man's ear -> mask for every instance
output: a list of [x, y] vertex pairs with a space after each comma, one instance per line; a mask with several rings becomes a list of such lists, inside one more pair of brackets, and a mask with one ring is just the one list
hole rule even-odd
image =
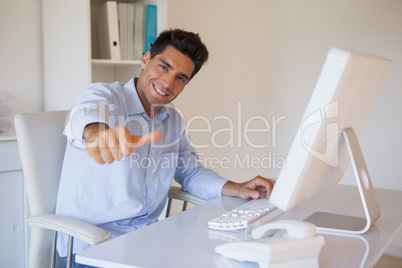
[[146, 69], [145, 68], [148, 63], [150, 59], [150, 51], [146, 52], [142, 59], [141, 64], [142, 69]]

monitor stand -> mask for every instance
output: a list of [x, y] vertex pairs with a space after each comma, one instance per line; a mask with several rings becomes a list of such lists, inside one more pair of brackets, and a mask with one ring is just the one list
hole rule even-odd
[[357, 183], [365, 214], [365, 218], [361, 218], [350, 216], [321, 212], [316, 212], [304, 220], [313, 223], [317, 226], [317, 231], [324, 232], [339, 232], [353, 234], [362, 234], [368, 231], [371, 226], [380, 216], [381, 212], [369, 174], [355, 131], [351, 128], [347, 128], [342, 131], [345, 140]]

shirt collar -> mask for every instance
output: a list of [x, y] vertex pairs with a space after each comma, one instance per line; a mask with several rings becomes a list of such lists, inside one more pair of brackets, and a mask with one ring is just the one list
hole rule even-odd
[[[126, 97], [126, 101], [128, 113], [130, 115], [137, 115], [141, 114], [142, 115], [146, 118], [150, 120], [151, 120], [146, 113], [139, 98], [138, 94], [135, 87], [135, 84], [138, 80], [138, 78], [132, 78], [131, 80], [123, 85], [123, 90]], [[155, 115], [154, 117], [155, 123], [160, 123], [158, 122], [166, 123], [166, 122], [170, 116], [170, 114], [167, 108], [168, 107], [162, 106]], [[170, 104], [166, 105], [170, 107]]]

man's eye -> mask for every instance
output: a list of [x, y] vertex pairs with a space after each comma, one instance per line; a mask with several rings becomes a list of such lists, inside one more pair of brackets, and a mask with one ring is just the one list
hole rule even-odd
[[160, 68], [163, 70], [167, 70], [167, 67], [163, 65], [160, 65]]
[[179, 81], [183, 83], [186, 83], [186, 79], [183, 77], [178, 77]]

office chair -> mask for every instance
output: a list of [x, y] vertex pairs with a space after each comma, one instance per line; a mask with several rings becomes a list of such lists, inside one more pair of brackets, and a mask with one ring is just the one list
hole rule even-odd
[[[57, 232], [62, 232], [69, 235], [69, 246], [67, 262], [67, 268], [70, 264], [72, 237], [78, 238], [90, 244], [94, 245], [105, 241], [109, 239], [111, 235], [110, 233], [90, 224], [73, 219], [53, 214], [55, 213], [57, 194], [67, 138], [62, 134], [67, 111], [54, 111], [52, 112], [44, 112], [16, 115], [14, 119], [20, 155], [24, 176], [25, 186], [30, 215], [27, 219], [28, 225], [35, 228], [31, 228], [28, 267], [33, 268], [54, 267], [56, 260], [56, 252], [55, 248]], [[45, 230], [53, 230], [53, 239], [51, 236], [51, 232]]]
[[174, 186], [172, 185], [169, 190], [168, 195], [168, 199], [166, 213], [165, 218], [169, 217], [171, 210], [172, 204], [172, 200], [174, 199], [183, 201], [182, 210], [183, 211], [187, 210], [188, 204], [189, 203], [191, 203], [195, 205], [198, 205], [206, 202], [206, 201], [200, 198], [190, 194], [187, 192], [183, 191], [180, 187]]
[[[92, 245], [101, 243], [109, 239], [111, 234], [104, 230], [88, 223], [55, 214], [56, 203], [60, 177], [67, 139], [62, 133], [68, 111], [50, 111], [34, 113], [17, 114], [14, 119], [20, 155], [24, 176], [25, 186], [30, 215], [27, 219], [28, 224], [31, 228], [28, 268], [55, 267], [58, 255], [55, 248], [57, 231], [69, 235], [69, 241], [67, 261], [67, 267], [70, 267], [73, 238], [77, 238]], [[190, 202], [197, 205], [206, 201], [184, 192], [181, 188], [172, 186], [168, 196], [170, 204], [172, 198], [182, 200], [186, 204]], [[170, 213], [170, 205], [166, 215]], [[183, 210], [187, 209], [183, 205]]]

